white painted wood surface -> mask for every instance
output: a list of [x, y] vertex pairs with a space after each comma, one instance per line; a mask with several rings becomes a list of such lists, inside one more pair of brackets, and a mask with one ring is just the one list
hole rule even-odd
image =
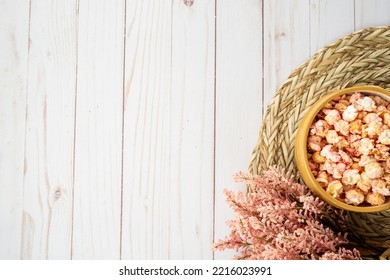
[[155, 2], [151, 5], [143, 0], [127, 6], [126, 35], [126, 54], [125, 77], [126, 78], [124, 120], [123, 213], [122, 258], [163, 259], [212, 259], [210, 248], [212, 241], [213, 217], [214, 109], [214, 1], [200, 1], [195, 9], [189, 8], [180, 1], [167, 1]]
[[233, 183], [231, 177], [237, 171], [246, 170], [261, 122], [261, 116], [273, 94], [290, 73], [323, 46], [351, 32], [365, 27], [390, 24], [390, 2], [386, 0], [290, 0], [197, 0], [191, 1], [89, 0], [56, 1], [26, 0], [0, 0], [0, 259], [225, 259], [233, 257], [234, 252], [213, 253], [210, 249], [212, 242], [228, 233], [225, 220], [232, 218], [232, 212], [226, 205], [222, 192], [225, 187], [243, 191], [244, 186]]
[[[215, 230], [214, 236], [217, 241], [228, 233], [226, 224], [227, 220], [232, 218], [232, 212], [226, 205], [223, 189], [226, 188], [245, 191], [245, 185], [238, 185], [232, 181], [232, 175], [241, 170], [247, 170], [251, 153], [256, 143], [262, 112], [262, 36], [261, 21], [262, 10], [261, 1], [246, 1], [246, 5], [234, 0], [217, 1], [216, 12], [216, 77], [215, 84], [216, 96], [215, 159], [215, 222], [214, 226]], [[233, 252], [215, 252], [216, 259], [233, 257]]]
[[24, 162], [25, 122], [27, 79], [28, 42], [29, 30], [29, 0], [16, 2], [8, 1], [0, 2], [1, 7], [0, 10], [0, 259], [19, 259], [21, 256], [21, 249], [23, 214], [23, 184]]
[[26, 108], [20, 114], [24, 113], [26, 117], [25, 156], [23, 195], [23, 205], [22, 240], [21, 259], [65, 259], [70, 258], [72, 223], [73, 188], [74, 126], [74, 109], [76, 80], [77, 46], [77, 8], [76, 1], [56, 2], [48, 1], [31, 1], [30, 11], [28, 69]]
[[122, 138], [123, 104], [124, 32], [125, 4], [124, 0], [106, 1], [85, 0], [79, 1], [78, 14], [78, 51], [76, 100], [75, 131], [74, 195], [73, 218], [72, 259], [118, 259], [120, 255], [122, 172]]

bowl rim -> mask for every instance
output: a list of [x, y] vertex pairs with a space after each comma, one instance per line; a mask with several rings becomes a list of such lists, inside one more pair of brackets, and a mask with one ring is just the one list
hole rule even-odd
[[325, 95], [312, 105], [304, 115], [297, 130], [297, 133], [295, 141], [294, 156], [297, 167], [303, 180], [309, 188], [323, 200], [331, 205], [340, 209], [356, 212], [378, 212], [390, 209], [390, 202], [388, 201], [384, 204], [377, 206], [356, 206], [347, 204], [330, 196], [316, 180], [310, 169], [309, 165], [307, 147], [307, 139], [310, 127], [315, 117], [324, 105], [336, 97], [346, 94], [357, 92], [361, 92], [370, 95], [378, 95], [384, 98], [390, 102], [390, 92], [383, 88], [376, 86], [355, 86], [335, 91]]

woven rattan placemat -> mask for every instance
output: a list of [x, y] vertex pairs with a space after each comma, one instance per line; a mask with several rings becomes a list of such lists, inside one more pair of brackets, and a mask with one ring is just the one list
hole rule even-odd
[[[293, 72], [275, 94], [267, 108], [261, 127], [257, 144], [253, 152], [249, 170], [252, 174], [259, 174], [268, 167], [274, 165], [282, 166], [288, 171], [298, 174], [294, 160], [294, 142], [298, 126], [307, 109], [320, 98], [328, 93], [343, 88], [361, 85], [376, 85], [390, 90], [390, 26], [367, 28], [350, 34], [321, 49], [311, 58]], [[355, 245], [361, 248], [362, 255], [366, 258], [388, 258], [390, 254], [390, 211], [376, 213], [349, 213], [349, 221], [350, 237]]]

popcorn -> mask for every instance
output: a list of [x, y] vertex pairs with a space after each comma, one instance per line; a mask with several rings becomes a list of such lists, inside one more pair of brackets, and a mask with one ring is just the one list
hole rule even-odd
[[361, 99], [362, 98], [363, 98], [362, 94], [358, 92], [355, 93], [350, 96], [350, 103], [355, 104], [356, 104], [357, 100]]
[[343, 119], [344, 120], [350, 122], [356, 119], [358, 115], [358, 110], [352, 105], [351, 105], [346, 108], [342, 115]]
[[308, 138], [308, 147], [310, 150], [317, 151], [321, 151], [321, 143], [322, 139], [321, 137], [316, 135], [313, 135]]
[[347, 105], [340, 103], [336, 103], [338, 104], [335, 104], [334, 108], [339, 111], [340, 114], [342, 114], [346, 109], [349, 104]]
[[386, 180], [384, 181], [388, 184], [390, 184], [390, 174], [387, 173], [381, 177], [383, 178], [381, 179]]
[[390, 126], [390, 113], [385, 112], [383, 115], [383, 123], [386, 125]]
[[334, 146], [340, 150], [342, 150], [348, 147], [349, 145], [349, 143], [344, 137], [340, 136], [339, 141], [340, 142], [337, 142]]
[[375, 101], [371, 98], [367, 96], [361, 99], [358, 99], [355, 104], [356, 108], [360, 111], [365, 110], [363, 111], [371, 112], [375, 110], [377, 108], [375, 104]]
[[376, 144], [374, 150], [373, 148], [372, 154], [373, 154], [375, 159], [379, 161], [386, 161], [389, 157], [390, 159], [390, 155], [389, 151], [390, 147], [382, 144]]
[[372, 122], [368, 124], [366, 131], [369, 137], [373, 138], [374, 137], [378, 135], [379, 135], [380, 132], [383, 125], [382, 122]]
[[322, 167], [320, 169], [321, 171], [325, 171], [333, 176], [333, 178], [337, 179], [341, 179], [342, 178], [342, 174], [346, 169], [346, 165], [343, 163], [335, 163], [328, 160], [326, 160]]
[[351, 189], [345, 192], [345, 201], [347, 204], [358, 205], [360, 204], [364, 201], [365, 197], [365, 196], [362, 190], [355, 188], [353, 189]]
[[353, 162], [350, 167], [351, 169], [355, 169], [359, 171], [360, 172], [364, 171], [363, 170], [363, 169], [358, 163], [354, 162]]
[[335, 144], [339, 142], [340, 141], [340, 137], [338, 135], [336, 130], [329, 130], [325, 135], [326, 141], [331, 144]]
[[346, 185], [353, 185], [357, 184], [357, 183], [361, 178], [358, 170], [350, 169], [348, 170], [346, 170], [343, 174], [342, 183]]
[[360, 140], [360, 146], [358, 148], [359, 153], [363, 155], [369, 155], [371, 151], [374, 147], [373, 142], [374, 141], [368, 138], [364, 138]]
[[325, 133], [329, 130], [330, 126], [329, 125], [326, 121], [322, 120], [318, 120], [317, 122], [312, 125], [310, 132], [311, 135], [317, 135], [315, 136], [325, 137]]
[[312, 156], [312, 160], [316, 163], [324, 163], [326, 160], [326, 158], [322, 156], [321, 156], [319, 151], [315, 152]]
[[330, 182], [327, 187], [326, 192], [330, 194], [331, 196], [335, 198], [339, 198], [341, 193], [343, 192], [343, 186], [340, 181], [336, 180], [331, 182]]
[[390, 145], [390, 129], [386, 129], [384, 130], [380, 133], [378, 137], [378, 141], [382, 144], [386, 145]]
[[363, 171], [360, 175], [360, 179], [357, 184], [357, 187], [363, 191], [365, 193], [366, 193], [371, 190], [371, 179], [367, 177], [366, 173], [364, 172]]
[[382, 122], [382, 118], [377, 115], [379, 114], [373, 113], [369, 113], [363, 118], [363, 122], [367, 124], [369, 123], [376, 122]]
[[380, 163], [383, 169], [385, 174], [390, 173], [390, 168], [387, 161], [388, 161], [388, 159], [385, 163], [385, 161], [381, 161]]
[[341, 150], [338, 151], [340, 152], [338, 152], [341, 158], [341, 162], [342, 160], [343, 162], [348, 164], [352, 164], [353, 162], [350, 156], [345, 152]]
[[366, 155], [362, 155], [358, 163], [359, 166], [363, 167], [367, 165], [367, 164], [372, 162], [376, 162], [375, 158], [371, 156]]
[[349, 123], [349, 132], [355, 134], [361, 134], [362, 130], [362, 121], [359, 119], [357, 119]]
[[370, 184], [371, 180], [364, 171], [361, 173], [361, 179], [364, 184]]
[[357, 184], [357, 187], [365, 193], [368, 193], [371, 189], [371, 185], [369, 184], [364, 183], [363, 180], [359, 180]]
[[322, 111], [326, 114], [325, 119], [325, 121], [330, 125], [334, 125], [337, 121], [341, 119], [341, 117], [338, 111], [337, 110], [333, 110], [325, 109]]
[[330, 145], [325, 145], [327, 146], [324, 146], [320, 153], [320, 155], [333, 162], [337, 162], [340, 161], [341, 157], [340, 156], [337, 152], [334, 146]]
[[386, 196], [390, 196], [390, 187], [386, 182], [385, 180], [379, 179], [375, 179], [377, 180], [372, 180], [371, 184], [372, 188], [372, 191], [383, 195]]
[[361, 136], [356, 134], [353, 134], [348, 137], [347, 138], [348, 142], [350, 143], [352, 147], [356, 148], [360, 146], [360, 143], [357, 141], [359, 141], [363, 138]]
[[329, 160], [326, 160], [322, 166], [320, 168], [321, 171], [325, 171], [330, 174], [332, 175], [333, 174], [333, 170], [334, 168], [332, 164]]
[[370, 193], [367, 194], [365, 198], [365, 201], [370, 204], [376, 206], [384, 204], [385, 200], [385, 198], [382, 194], [370, 192]]
[[371, 97], [375, 102], [379, 109], [379, 106], [383, 106], [386, 107], [388, 103], [388, 102], [379, 96], [373, 95], [375, 96], [371, 96]]
[[328, 103], [317, 115], [310, 129], [307, 145], [310, 167], [317, 181], [321, 184], [328, 194], [337, 199], [351, 205], [360, 205], [364, 202], [370, 205], [380, 205], [386, 202], [386, 197], [390, 195], [390, 103], [378, 96], [365, 96], [357, 91], [351, 95], [339, 96]]
[[349, 132], [349, 124], [348, 122], [343, 120], [338, 120], [334, 125], [335, 131], [340, 132], [342, 135], [347, 136], [348, 136]]
[[386, 145], [382, 144], [377, 144], [376, 143], [375, 148], [382, 153], [390, 151], [390, 147]]
[[318, 170], [319, 166], [318, 164], [311, 161], [309, 161], [309, 166], [311, 170], [312, 173], [314, 173], [312, 174], [316, 176], [318, 174]]
[[318, 176], [316, 178], [317, 181], [321, 183], [325, 186], [327, 186], [329, 183], [329, 177], [327, 173], [328, 172], [321, 171], [323, 172], [319, 172]]
[[376, 162], [372, 162], [365, 165], [365, 172], [368, 178], [372, 179], [376, 179], [381, 177], [384, 173], [384, 171], [380, 163]]

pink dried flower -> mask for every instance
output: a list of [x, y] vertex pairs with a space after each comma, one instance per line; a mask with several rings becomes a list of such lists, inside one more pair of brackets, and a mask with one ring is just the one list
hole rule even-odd
[[213, 245], [214, 250], [234, 249], [241, 254], [235, 256], [236, 259], [264, 259], [268, 260], [299, 259], [360, 259], [360, 253], [356, 249], [350, 250], [344, 247], [348, 242], [346, 234], [333, 232], [326, 224], [331, 223], [338, 226], [341, 232], [345, 230], [346, 217], [342, 211], [332, 207], [313, 195], [306, 186], [294, 182], [293, 177], [282, 170], [272, 166], [260, 176], [241, 173], [236, 174], [234, 178], [237, 182], [242, 182], [248, 185], [250, 191], [246, 195], [241, 192], [235, 193], [225, 189], [226, 201], [234, 211], [235, 219], [227, 222], [231, 230], [230, 234], [222, 240], [220, 240]]

